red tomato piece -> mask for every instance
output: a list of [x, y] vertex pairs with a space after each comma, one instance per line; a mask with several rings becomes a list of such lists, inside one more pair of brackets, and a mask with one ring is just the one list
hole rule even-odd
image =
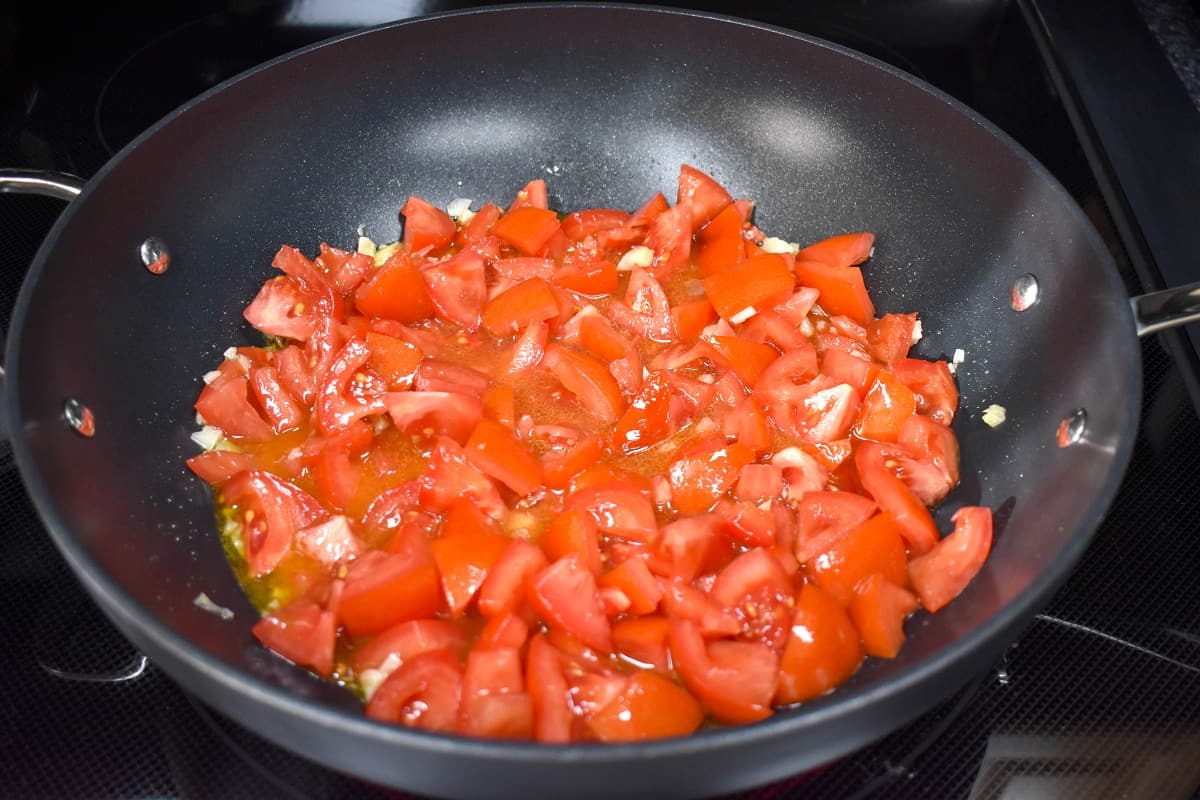
[[671, 309], [671, 315], [677, 335], [680, 340], [687, 341], [695, 340], [705, 328], [716, 320], [717, 316], [712, 304], [705, 298], [674, 305]]
[[296, 534], [296, 540], [300, 550], [328, 566], [352, 560], [363, 553], [365, 548], [361, 540], [354, 532], [348, 518], [342, 515], [332, 515], [322, 522], [299, 530]]
[[662, 556], [662, 562], [670, 571], [664, 576], [689, 583], [701, 575], [713, 571], [730, 557], [730, 545], [721, 533], [725, 522], [717, 514], [698, 514], [680, 518], [662, 527], [654, 544], [655, 552]]
[[735, 615], [741, 623], [743, 636], [751, 640], [761, 641], [777, 652], [781, 651], [788, 637], [792, 611], [792, 581], [777, 559], [765, 548], [754, 548], [735, 558], [718, 573], [708, 594], [712, 599]]
[[534, 721], [534, 735], [538, 742], [565, 743], [570, 741], [573, 715], [569, 702], [569, 687], [563, 673], [563, 660], [559, 651], [550, 644], [544, 634], [538, 634], [530, 641], [526, 669], [526, 688], [532, 698]]
[[612, 652], [611, 630], [599, 594], [595, 577], [580, 556], [570, 554], [554, 562], [530, 579], [528, 597], [531, 605], [542, 620], [569, 633], [591, 648], [603, 653]]
[[864, 398], [852, 431], [861, 438], [887, 442], [895, 442], [905, 421], [913, 415], [916, 409], [916, 401], [912, 392], [900, 381], [885, 370], [881, 370]]
[[455, 653], [462, 651], [467, 645], [467, 634], [461, 626], [445, 620], [422, 619], [402, 622], [383, 631], [369, 640], [353, 654], [352, 664], [356, 672], [378, 668], [393, 656], [396, 662], [403, 663], [422, 653], [445, 649]]
[[310, 525], [326, 513], [316, 500], [298, 488], [263, 470], [248, 470], [237, 474], [221, 486], [221, 501], [234, 508], [243, 522], [244, 552], [250, 576], [257, 577], [272, 571], [289, 551], [295, 532]]
[[451, 612], [455, 617], [460, 616], [480, 589], [493, 566], [508, 548], [509, 540], [489, 517], [483, 513], [467, 498], [454, 501], [445, 514], [440, 537], [430, 544], [440, 577], [442, 589]]
[[249, 379], [244, 375], [224, 371], [203, 389], [194, 407], [206, 423], [219, 428], [227, 434], [254, 442], [270, 440], [274, 434], [272, 427], [259, 413], [251, 403]]
[[338, 611], [339, 620], [350, 635], [359, 636], [378, 633], [404, 621], [431, 617], [441, 606], [437, 569], [431, 561], [399, 554], [386, 554], [373, 551], [353, 562], [347, 576]]
[[746, 221], [738, 207], [733, 204], [727, 206], [696, 232], [693, 258], [702, 278], [735, 267], [745, 259], [745, 249], [743, 245], [743, 227]]
[[489, 302], [483, 311], [482, 320], [483, 326], [498, 337], [513, 335], [532, 323], [556, 317], [559, 312], [557, 301], [547, 282], [539, 277], [533, 277], [518, 284], [498, 295]]
[[782, 468], [773, 464], [755, 464], [751, 463], [743, 467], [734, 490], [734, 496], [739, 499], [760, 502], [777, 498], [782, 493], [784, 484]]
[[292, 396], [306, 407], [311, 406], [315, 398], [316, 384], [307, 357], [302, 348], [292, 345], [276, 352], [273, 361], [281, 382]]
[[263, 645], [297, 665], [311, 668], [323, 677], [328, 677], [332, 674], [336, 636], [336, 622], [333, 614], [309, 600], [301, 599], [259, 620], [252, 628], [252, 633]]
[[487, 419], [481, 419], [465, 445], [465, 451], [469, 460], [485, 474], [501, 482], [521, 496], [528, 495], [541, 486], [543, 481], [543, 468], [538, 458], [504, 426]]
[[328, 435], [344, 429], [360, 418], [386, 410], [383, 395], [368, 399], [353, 396], [351, 385], [368, 359], [370, 354], [366, 344], [359, 340], [351, 340], [338, 352], [328, 370], [318, 384], [315, 411], [315, 418], [322, 433]]
[[742, 630], [741, 622], [732, 611], [721, 606], [712, 599], [703, 591], [683, 581], [663, 578], [659, 582], [663, 590], [661, 606], [665, 615], [672, 620], [686, 620], [695, 624], [701, 635], [707, 638], [724, 637], [738, 635]]
[[420, 274], [433, 305], [439, 316], [469, 332], [474, 332], [480, 326], [482, 310], [487, 297], [485, 263], [483, 257], [472, 251], [462, 251], [448, 259], [424, 268]]
[[523, 281], [534, 278], [541, 278], [543, 282], [551, 279], [555, 272], [557, 265], [554, 259], [535, 257], [514, 257], [512, 258], [499, 258], [488, 261], [494, 272], [500, 277], [515, 281]]
[[893, 361], [887, 369], [909, 388], [915, 395], [918, 413], [927, 415], [936, 422], [947, 426], [951, 424], [958, 402], [958, 391], [953, 378], [945, 361], [932, 362], [915, 359], [903, 358]]
[[[858, 396], [852, 387], [846, 384], [833, 384], [830, 378], [821, 374], [803, 386], [789, 385], [790, 375], [777, 382], [769, 367], [756, 385], [756, 392], [761, 392], [771, 418], [781, 430], [806, 442], [815, 443], [829, 442], [847, 436], [860, 404]], [[777, 360], [775, 364], [784, 361], [784, 357]]]
[[454, 655], [445, 649], [421, 653], [406, 661], [380, 685], [365, 708], [367, 716], [379, 720], [427, 730], [447, 733], [456, 731], [462, 690], [463, 673]]
[[643, 451], [664, 440], [676, 430], [670, 415], [673, 392], [671, 384], [664, 372], [655, 370], [643, 381], [642, 388], [618, 421], [613, 436], [613, 446], [628, 455]]
[[677, 206], [664, 211], [654, 218], [650, 225], [644, 242], [654, 253], [651, 266], [654, 276], [659, 279], [663, 279], [687, 264], [691, 246], [692, 232], [692, 223], [690, 215], [690, 206]]
[[423, 506], [435, 511], [447, 510], [458, 498], [465, 498], [486, 514], [494, 518], [499, 518], [505, 513], [506, 507], [493, 483], [469, 462], [462, 448], [453, 440], [443, 436], [438, 438], [430, 457], [425, 471], [418, 480], [420, 501]]
[[645, 560], [636, 557], [626, 559], [601, 577], [598, 584], [602, 587], [613, 587], [621, 590], [629, 600], [631, 611], [635, 614], [642, 615], [651, 613], [656, 610], [662, 597], [662, 589], [646, 565]]
[[899, 525], [913, 555], [918, 556], [928, 552], [938, 540], [937, 529], [928, 510], [915, 495], [888, 467], [889, 453], [885, 446], [871, 442], [863, 442], [856, 451], [854, 461], [857, 473], [864, 489], [873, 497], [881, 510], [889, 513]]
[[457, 238], [460, 244], [466, 244], [477, 243], [489, 236], [492, 228], [501, 215], [501, 211], [494, 203], [488, 202], [476, 212], [458, 233]]
[[631, 215], [627, 212], [610, 209], [589, 209], [568, 214], [562, 221], [563, 232], [573, 241], [580, 241], [601, 231], [624, 227], [630, 223]]
[[861, 325], [868, 325], [874, 317], [874, 306], [867, 292], [860, 268], [854, 267], [840, 267], [798, 257], [793, 268], [799, 284], [817, 289], [819, 293], [819, 301], [823, 309], [831, 315], [846, 315]]
[[249, 375], [250, 384], [259, 407], [263, 409], [275, 433], [280, 433], [297, 428], [304, 419], [304, 412], [293, 397], [282, 384], [277, 371], [270, 365], [251, 368]]
[[529, 635], [529, 625], [519, 616], [510, 612], [490, 617], [480, 632], [475, 643], [475, 649], [509, 649], [518, 650], [523, 647]]
[[705, 717], [699, 702], [688, 692], [666, 678], [651, 672], [637, 672], [628, 682], [620, 695], [589, 718], [588, 727], [598, 740], [604, 742], [628, 742], [688, 735], [698, 729]]
[[409, 391], [388, 393], [385, 398], [386, 409], [398, 429], [414, 435], [445, 436], [456, 442], [465, 442], [483, 416], [483, 403], [478, 399], [461, 393]]
[[756, 503], [743, 500], [733, 501], [726, 499], [720, 499], [714, 508], [714, 512], [723, 518], [726, 523], [725, 534], [742, 545], [770, 547], [776, 543], [776, 520], [772, 510], [760, 508]]
[[884, 363], [888, 363], [906, 357], [913, 344], [913, 335], [918, 321], [916, 314], [886, 314], [868, 325], [867, 336], [867, 348], [873, 358]]
[[265, 334], [303, 342], [311, 336], [319, 316], [316, 300], [301, 290], [292, 279], [286, 276], [278, 276], [265, 282], [254, 299], [243, 313], [244, 318], [255, 328]]
[[609, 422], [615, 422], [623, 411], [625, 403], [617, 382], [602, 363], [583, 353], [555, 344], [549, 344], [542, 362], [574, 397], [584, 409]]
[[355, 305], [359, 312], [367, 316], [384, 318], [406, 323], [416, 322], [429, 318], [436, 311], [418, 267], [420, 262], [408, 253], [402, 251], [395, 254], [359, 285], [355, 292]]
[[547, 209], [530, 206], [522, 206], [511, 209], [494, 224], [492, 233], [523, 254], [530, 256], [536, 255], [560, 229], [560, 224], [556, 213]]
[[719, 316], [736, 324], [745, 321], [746, 315], [752, 316], [759, 311], [768, 309], [787, 299], [793, 292], [795, 280], [786, 260], [781, 254], [763, 253], [740, 264], [736, 270], [726, 270], [711, 274], [702, 280], [706, 294]]
[[481, 400], [485, 417], [501, 425], [510, 430], [514, 427], [516, 419], [515, 406], [515, 396], [513, 386], [509, 383], [496, 383], [483, 392]]
[[551, 281], [554, 285], [580, 294], [597, 297], [611, 294], [616, 291], [619, 281], [619, 274], [615, 263], [599, 256], [592, 257], [579, 253], [568, 253]]
[[818, 586], [807, 584], [799, 591], [790, 635], [781, 660], [778, 685], [775, 694], [775, 702], [781, 704], [797, 703], [820, 696], [850, 677], [862, 662], [864, 656], [857, 629], [839, 603]]
[[599, 460], [604, 451], [603, 437], [596, 435], [581, 438], [575, 445], [559, 453], [549, 452], [543, 456], [544, 480], [547, 486], [552, 489], [565, 489], [579, 473]]
[[707, 452], [688, 455], [672, 461], [668, 467], [667, 473], [673, 492], [674, 505], [682, 514], [694, 514], [706, 511], [735, 484], [742, 467], [754, 461], [754, 452], [744, 445], [736, 443]]
[[684, 163], [680, 172], [676, 205], [688, 207], [693, 230], [700, 229], [734, 201], [732, 197], [720, 184], [707, 174]]
[[577, 554], [594, 574], [600, 574], [602, 560], [599, 544], [597, 523], [586, 508], [571, 508], [555, 516], [539, 541], [539, 546], [550, 561], [557, 561], [570, 554]]
[[712, 345], [727, 359], [738, 376], [748, 384], [754, 384], [763, 371], [780, 356], [779, 351], [769, 345], [754, 342], [731, 336], [713, 336]]
[[990, 551], [992, 542], [992, 515], [990, 509], [983, 507], [962, 507], [953, 516], [954, 530], [925, 554], [912, 559], [908, 566], [909, 576], [924, 608], [932, 613], [938, 611], [961, 593], [981, 569]]
[[258, 468], [257, 460], [250, 454], [238, 452], [219, 450], [212, 450], [187, 459], [187, 465], [198, 477], [213, 486], [223, 483], [239, 473]]
[[650, 272], [641, 268], [632, 269], [623, 302], [612, 300], [606, 313], [618, 327], [634, 335], [658, 342], [670, 342], [677, 336], [668, 299], [661, 285]]
[[404, 217], [403, 234], [403, 241], [409, 252], [416, 252], [429, 248], [435, 253], [449, 246], [454, 239], [457, 229], [454, 221], [447, 212], [416, 196], [409, 196], [400, 213]]
[[486, 373], [458, 364], [432, 357], [426, 357], [419, 364], [415, 373], [415, 388], [419, 391], [450, 392], [473, 396], [481, 395], [491, 385], [491, 378]]
[[903, 627], [905, 619], [918, 607], [918, 600], [913, 594], [891, 582], [881, 574], [875, 574], [863, 580], [848, 607], [849, 615], [860, 635], [865, 652], [869, 655], [881, 658], [893, 658], [898, 654], [905, 637]]
[[477, 604], [481, 613], [490, 618], [515, 612], [520, 608], [525, 598], [525, 586], [527, 579], [544, 569], [548, 564], [547, 558], [538, 547], [522, 540], [514, 539], [508, 545], [491, 567], [479, 590]]
[[798, 259], [815, 261], [837, 267], [848, 267], [859, 264], [868, 259], [874, 250], [874, 234], [865, 232], [835, 235], [803, 248], [797, 255]]
[[864, 397], [880, 372], [879, 365], [839, 349], [826, 349], [820, 359], [820, 372], [830, 377], [834, 383], [851, 385], [860, 397]]
[[[340, 321], [344, 313], [342, 298], [330, 278], [318, 269], [315, 264], [294, 247], [283, 245], [272, 260], [272, 266], [283, 271], [296, 282], [302, 293], [307, 295], [310, 302], [305, 305], [315, 305], [317, 314]], [[293, 309], [293, 313], [301, 313], [299, 309]]]
[[423, 357], [422, 351], [414, 345], [406, 341], [374, 332], [368, 332], [364, 338], [369, 353], [367, 362], [370, 367], [383, 378], [390, 390], [407, 389], [412, 385], [415, 373]]
[[747, 447], [758, 455], [771, 447], [773, 440], [773, 435], [766, 416], [761, 411], [753, 398], [745, 398], [724, 415], [721, 421], [721, 430], [724, 435]]
[[508, 209], [509, 213], [516, 208], [528, 207], [538, 209], [548, 209], [548, 188], [545, 180], [538, 178], [530, 181], [519, 191]]
[[808, 563], [834, 546], [850, 532], [873, 516], [877, 509], [876, 503], [869, 498], [851, 492], [835, 491], [819, 491], [807, 493], [799, 501], [797, 507], [797, 537], [795, 545], [796, 557], [800, 563]]
[[776, 676], [779, 665], [776, 655], [766, 644], [746, 642], [718, 641], [706, 645], [697, 626], [686, 620], [673, 620], [669, 640], [672, 659], [684, 683], [709, 709], [722, 722], [737, 724], [753, 722], [766, 718], [771, 712], [771, 698], [775, 691]]
[[875, 573], [883, 574], [885, 578], [898, 585], [906, 583], [907, 558], [900, 528], [891, 516], [885, 512], [876, 515], [851, 530], [837, 543], [807, 562], [807, 573], [811, 580], [844, 606], [849, 604], [859, 583]]
[[570, 493], [562, 510], [585, 509], [605, 535], [632, 541], [648, 543], [658, 531], [654, 507], [647, 495], [629, 484], [608, 482], [589, 486]]
[[374, 258], [367, 254], [339, 249], [322, 242], [319, 246], [319, 254], [315, 260], [316, 265], [331, 277], [338, 291], [344, 295], [353, 292], [364, 279], [375, 270]]
[[914, 414], [904, 422], [899, 432], [898, 443], [912, 453], [913, 457], [897, 456], [896, 460], [900, 466], [900, 477], [919, 499], [930, 507], [942, 501], [959, 481], [959, 455], [957, 439], [949, 428], [926, 417]]
[[670, 630], [670, 621], [662, 616], [654, 614], [646, 616], [624, 618], [612, 624], [612, 634], [615, 650], [623, 658], [632, 662], [665, 672], [670, 669], [670, 663], [667, 643]]

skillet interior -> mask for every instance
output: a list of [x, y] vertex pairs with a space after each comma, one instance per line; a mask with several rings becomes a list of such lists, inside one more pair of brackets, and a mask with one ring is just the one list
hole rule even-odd
[[[792, 33], [702, 16], [637, 8], [539, 6], [443, 16], [353, 35], [262, 67], [171, 115], [115, 158], [61, 218], [31, 268], [15, 314], [7, 361], [15, 452], [32, 495], [60, 548], [101, 605], [133, 641], [185, 686], [254, 730], [327, 764], [385, 784], [441, 795], [584, 793], [688, 794], [727, 791], [795, 773], [878, 737], [951, 691], [1002, 648], [1076, 561], [1111, 498], [1128, 457], [1141, 386], [1132, 323], [1110, 257], [1064, 191], [1009, 140], [947, 99], [876, 62]], [[531, 177], [547, 177], [554, 205], [634, 207], [659, 188], [671, 196], [680, 161], [696, 165], [759, 204], [758, 223], [767, 232], [801, 242], [844, 230], [873, 229], [879, 241], [866, 275], [880, 312], [921, 310], [926, 335], [916, 351], [926, 358], [968, 352], [960, 374], [963, 481], [938, 516], [944, 524], [957, 505], [980, 503], [999, 509], [996, 548], [982, 576], [943, 613], [909, 621], [909, 641], [898, 660], [867, 665], [842, 691], [753, 727], [640, 747], [552, 748], [443, 739], [367, 723], [353, 699], [266, 654], [248, 635], [255, 616], [231, 577], [214, 532], [208, 491], [184, 469], [200, 378], [230, 342], [257, 342], [239, 313], [269, 272], [271, 255], [284, 241], [312, 251], [321, 239], [348, 247], [360, 224], [378, 241], [397, 236], [397, 210], [410, 192], [443, 203], [457, 196], [502, 200]], [[96, 414], [98, 435], [84, 441], [61, 424], [62, 402], [69, 395], [83, 400]], [[1089, 438], [1080, 446], [1060, 451], [1053, 438], [1062, 415], [1081, 405], [1089, 411]], [[172, 252], [171, 270], [154, 278], [137, 261], [137, 246], [148, 234], [162, 237]], [[1023, 271], [1039, 276], [1044, 299], [1025, 315], [1008, 308], [1010, 284]], [[225, 623], [191, 604], [200, 590], [237, 613]], [[978, 420], [988, 403], [1007, 406], [1009, 422], [993, 431]]]

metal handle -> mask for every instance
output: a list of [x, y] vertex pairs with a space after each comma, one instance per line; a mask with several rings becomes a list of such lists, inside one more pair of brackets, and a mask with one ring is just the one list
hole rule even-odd
[[71, 201], [81, 193], [86, 183], [82, 178], [66, 173], [34, 170], [0, 169], [0, 193], [31, 194], [54, 197], [66, 201]]
[[1136, 324], [1138, 337], [1195, 321], [1200, 321], [1200, 283], [1193, 283], [1179, 287], [1132, 297], [1130, 301]]
[[[21, 169], [0, 169], [0, 193], [29, 194], [53, 197], [69, 202], [81, 193], [86, 184], [85, 180], [71, 174], [58, 172]], [[0, 442], [6, 443], [9, 435], [4, 395], [0, 391]], [[4, 334], [0, 331], [0, 358], [2, 358], [4, 342]], [[0, 362], [0, 383], [5, 377], [4, 366]]]

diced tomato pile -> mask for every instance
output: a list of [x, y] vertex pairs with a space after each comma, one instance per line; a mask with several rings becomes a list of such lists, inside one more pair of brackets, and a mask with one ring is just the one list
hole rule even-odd
[[944, 537], [928, 512], [958, 483], [958, 446], [951, 428], [958, 392], [946, 363], [908, 358], [919, 329], [916, 314], [876, 314], [859, 266], [874, 252], [871, 233], [841, 234], [801, 249], [767, 237], [751, 222], [753, 206], [685, 164], [674, 206], [659, 192], [635, 212], [595, 208], [561, 216], [547, 207], [546, 184], [533, 180], [506, 209], [490, 203], [456, 218], [416, 196], [403, 205], [403, 242], [353, 253], [322, 244], [314, 259], [287, 245], [244, 317], [273, 344], [229, 350], [195, 402], [213, 448], [188, 460], [234, 525], [234, 564], [265, 612], [254, 634], [280, 656], [360, 690], [372, 718], [435, 731], [549, 742], [634, 740], [690, 734], [707, 721], [749, 723], [828, 692], [854, 674], [866, 656], [892, 659], [903, 645], [905, 619], [919, 607], [935, 613], [957, 596], [979, 571], [991, 547], [992, 518], [988, 508], [960, 508]]

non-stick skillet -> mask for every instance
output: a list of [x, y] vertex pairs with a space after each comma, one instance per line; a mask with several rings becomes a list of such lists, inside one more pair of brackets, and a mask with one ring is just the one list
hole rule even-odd
[[[44, 243], [24, 282], [6, 353], [8, 429], [28, 489], [57, 544], [96, 601], [130, 639], [192, 693], [264, 736], [332, 767], [384, 784], [442, 796], [712, 795], [794, 774], [857, 748], [926, 709], [994, 658], [1070, 571], [1103, 515], [1129, 458], [1141, 389], [1136, 333], [1185, 318], [1194, 299], [1184, 293], [1136, 301], [1134, 314], [1104, 246], [1066, 193], [1020, 147], [955, 101], [873, 60], [795, 33], [708, 15], [615, 6], [511, 7], [426, 18], [343, 37], [257, 68], [174, 112], [130, 145], [81, 188], [66, 178], [16, 175], [3, 179], [3, 189], [47, 191], [73, 200]], [[215, 535], [208, 490], [185, 470], [199, 378], [232, 340], [257, 341], [239, 315], [284, 241], [311, 251], [321, 239], [350, 242], [360, 224], [379, 240], [397, 235], [396, 212], [406, 196], [500, 198], [548, 169], [553, 205], [635, 207], [653, 190], [672, 187], [680, 162], [692, 163], [759, 204], [762, 229], [802, 242], [843, 230], [872, 229], [879, 241], [866, 275], [881, 311], [921, 311], [926, 334], [917, 351], [928, 358], [965, 350], [958, 421], [964, 476], [939, 517], [964, 504], [988, 504], [998, 515], [994, 552], [979, 579], [944, 612], [912, 618], [906, 648], [894, 662], [872, 662], [837, 692], [756, 725], [638, 746], [552, 747], [439, 737], [368, 722], [353, 697], [270, 655], [248, 633], [257, 615], [240, 593]], [[990, 403], [1005, 406], [1008, 421], [993, 430], [979, 419]], [[227, 621], [192, 602], [201, 592], [235, 614]], [[156, 276], [142, 265], [166, 251], [170, 268]], [[86, 418], [94, 421], [93, 437], [76, 432]]]

